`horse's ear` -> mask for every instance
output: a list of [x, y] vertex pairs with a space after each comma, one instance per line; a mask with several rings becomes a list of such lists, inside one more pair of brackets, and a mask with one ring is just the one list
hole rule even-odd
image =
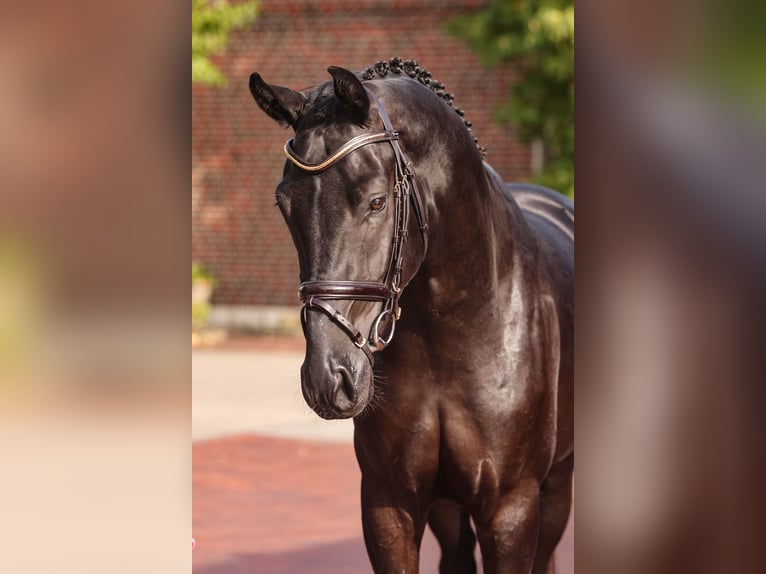
[[330, 66], [327, 71], [332, 75], [333, 79], [335, 96], [347, 110], [355, 121], [362, 122], [366, 119], [369, 111], [370, 103], [369, 97], [359, 78], [352, 72], [341, 67]]
[[261, 109], [271, 117], [283, 125], [288, 125], [294, 128], [302, 115], [305, 103], [305, 98], [301, 93], [279, 86], [265, 83], [258, 73], [252, 73], [249, 82], [250, 92]]

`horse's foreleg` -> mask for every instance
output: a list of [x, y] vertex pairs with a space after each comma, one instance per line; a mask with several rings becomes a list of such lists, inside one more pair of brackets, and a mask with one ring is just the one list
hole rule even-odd
[[441, 557], [439, 567], [439, 574], [476, 574], [474, 551], [476, 540], [470, 524], [468, 512], [459, 505], [449, 500], [440, 499], [433, 504], [429, 513], [428, 523], [441, 547]]
[[532, 571], [538, 543], [540, 516], [539, 508], [540, 494], [539, 482], [532, 480], [523, 480], [517, 484], [515, 488], [500, 499], [491, 515], [475, 517], [478, 538], [481, 550], [485, 574], [528, 574]]
[[376, 574], [417, 574], [419, 567], [419, 549], [425, 525], [425, 518], [420, 516], [418, 504], [394, 496], [388, 485], [383, 485], [377, 481], [373, 484], [363, 477], [362, 482], [362, 516], [364, 539], [370, 561]]
[[560, 540], [568, 522], [572, 499], [572, 487], [574, 460], [573, 454], [553, 467], [549, 475], [544, 482], [541, 489], [540, 512], [540, 536], [533, 574], [550, 574], [554, 572], [552, 556], [555, 549]]

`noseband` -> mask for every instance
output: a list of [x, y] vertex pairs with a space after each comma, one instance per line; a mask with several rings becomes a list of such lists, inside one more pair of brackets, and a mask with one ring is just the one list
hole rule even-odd
[[[393, 339], [396, 321], [400, 318], [401, 310], [398, 304], [402, 292], [401, 279], [404, 262], [404, 245], [407, 239], [410, 208], [410, 202], [415, 212], [424, 246], [427, 251], [428, 233], [427, 215], [416, 180], [413, 167], [398, 143], [398, 135], [380, 101], [370, 90], [366, 91], [375, 104], [386, 131], [359, 135], [346, 142], [337, 150], [321, 162], [313, 164], [306, 163], [298, 157], [292, 148], [293, 139], [288, 140], [283, 147], [288, 160], [302, 170], [311, 173], [318, 173], [332, 166], [345, 156], [362, 147], [372, 143], [389, 142], [395, 154], [396, 180], [394, 186], [395, 208], [395, 222], [391, 254], [384, 282], [343, 280], [331, 281], [326, 280], [301, 282], [299, 289], [299, 295], [302, 302], [301, 317], [304, 334], [308, 310], [315, 309], [324, 313], [348, 335], [356, 346], [361, 349], [372, 363], [374, 352], [384, 349]], [[333, 300], [352, 300], [382, 302], [383, 308], [373, 324], [368, 339], [341, 313], [328, 302]], [[385, 333], [386, 324], [390, 325]], [[380, 332], [382, 326], [385, 332]]]

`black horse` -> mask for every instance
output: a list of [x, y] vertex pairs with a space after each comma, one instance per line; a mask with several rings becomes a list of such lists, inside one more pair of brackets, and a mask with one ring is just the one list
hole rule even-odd
[[362, 473], [361, 496], [365, 543], [375, 572], [418, 572], [420, 539], [428, 522], [442, 549], [440, 572], [475, 572], [474, 547], [478, 538], [485, 572], [547, 573], [570, 513], [573, 470], [573, 204], [555, 192], [534, 186], [505, 184], [483, 160], [483, 154], [444, 87], [414, 62], [394, 58], [358, 74], [330, 66], [331, 81], [301, 92], [265, 83], [257, 73], [250, 77], [250, 89], [258, 105], [271, 117], [295, 130], [295, 136], [285, 144], [286, 165], [275, 196], [299, 253], [303, 323], [307, 346], [300, 379], [305, 400], [324, 419], [355, 417], [355, 450]]

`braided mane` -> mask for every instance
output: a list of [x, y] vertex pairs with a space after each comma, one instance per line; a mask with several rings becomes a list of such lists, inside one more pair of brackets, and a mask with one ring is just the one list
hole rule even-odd
[[454, 95], [446, 90], [443, 83], [434, 79], [429, 71], [420, 67], [416, 61], [412, 60], [403, 61], [400, 57], [393, 57], [387, 62], [381, 60], [361, 73], [363, 80], [371, 80], [377, 77], [383, 78], [390, 73], [398, 75], [403, 73], [424, 85], [448, 104], [462, 118], [467, 129], [472, 136], [482, 158], [486, 156], [486, 149], [478, 143], [478, 139], [473, 135], [471, 122], [465, 119], [463, 110], [454, 106]]

